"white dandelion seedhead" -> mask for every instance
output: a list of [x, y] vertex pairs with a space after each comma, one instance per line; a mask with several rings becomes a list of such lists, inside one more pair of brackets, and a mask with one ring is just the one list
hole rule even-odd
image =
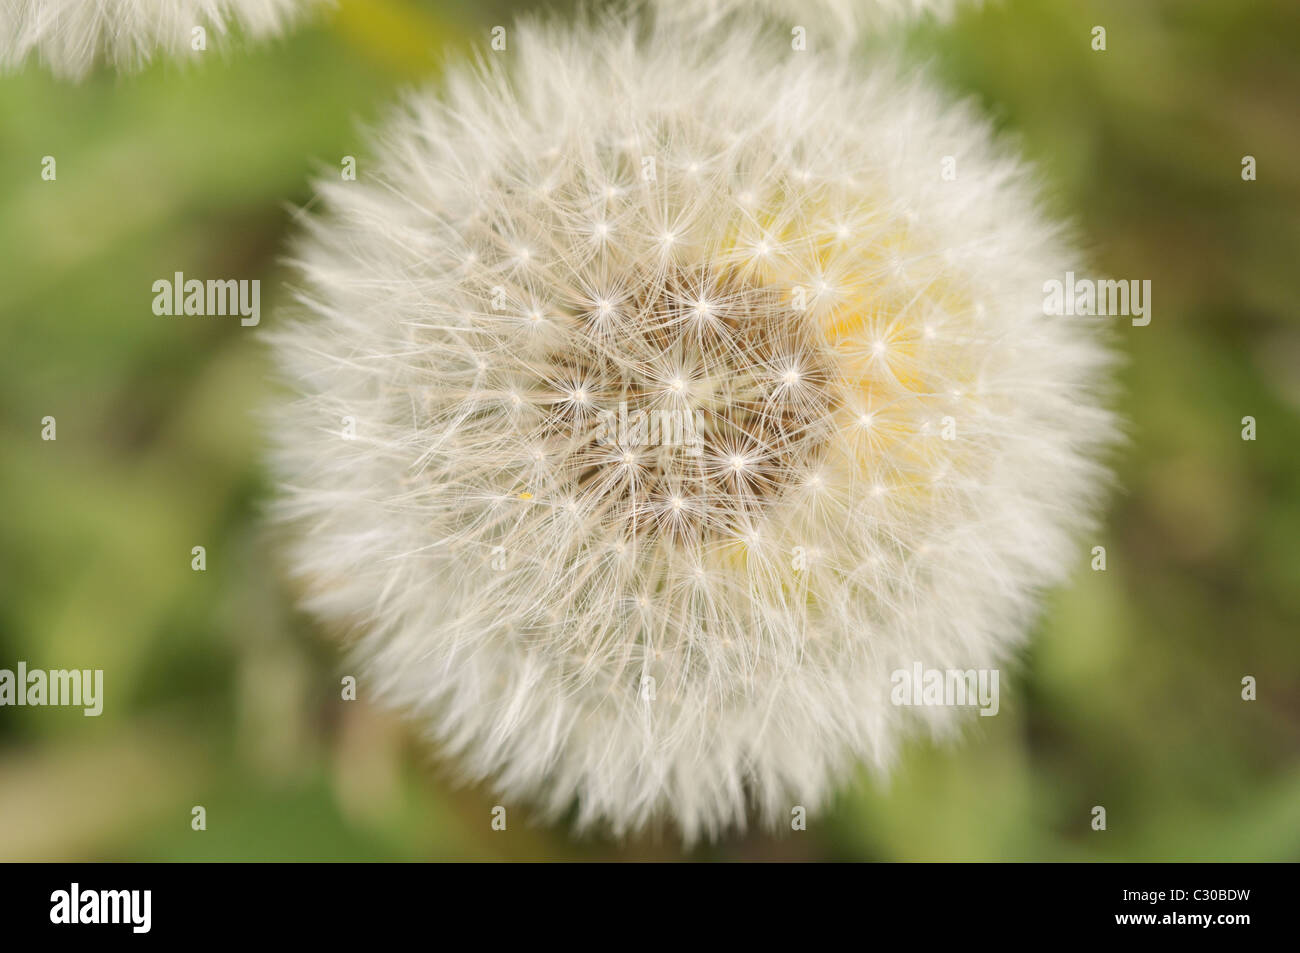
[[[275, 351], [297, 396], [274, 414], [281, 516], [297, 530], [291, 561], [318, 616], [352, 626], [375, 692], [411, 713], [470, 774], [558, 815], [576, 803], [578, 825], [601, 822], [620, 834], [666, 817], [689, 839], [743, 824], [750, 809], [771, 822], [820, 803], [859, 760], [885, 766], [910, 721], [890, 700], [890, 673], [919, 660], [935, 668], [995, 668], [1022, 639], [1040, 588], [1063, 578], [1103, 480], [1096, 458], [1114, 429], [1101, 400], [1111, 363], [1096, 323], [1042, 314], [1041, 285], [1075, 260], [1035, 206], [1025, 169], [993, 146], [985, 125], [914, 78], [770, 52], [748, 31], [721, 42], [610, 24], [568, 30], [528, 24], [516, 29], [511, 55], [450, 69], [446, 94], [414, 96], [385, 129], [362, 180], [322, 182], [323, 213], [309, 217], [297, 251], [301, 313], [277, 333]], [[934, 730], [957, 723], [953, 710], [929, 710]], [[961, 157], [955, 181], [940, 175], [944, 155]]]
[[177, 58], [196, 54], [195, 43], [228, 33], [236, 25], [252, 38], [278, 34], [309, 7], [320, 5], [325, 0], [0, 0], [0, 69], [16, 68], [35, 55], [61, 77], [80, 80], [99, 62], [124, 71], [138, 70], [160, 53]]
[[707, 28], [724, 21], [752, 22], [764, 19], [779, 22], [789, 29], [800, 27], [812, 32], [817, 40], [841, 49], [849, 47], [865, 34], [928, 17], [944, 23], [952, 20], [960, 8], [977, 6], [983, 0], [650, 0], [663, 19], [686, 26], [693, 25]]

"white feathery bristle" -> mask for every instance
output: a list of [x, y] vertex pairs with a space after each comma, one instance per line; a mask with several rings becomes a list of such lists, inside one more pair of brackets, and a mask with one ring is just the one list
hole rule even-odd
[[280, 33], [304, 11], [326, 0], [0, 0], [0, 69], [16, 69], [34, 55], [60, 77], [77, 80], [84, 78], [96, 65], [104, 64], [125, 72], [140, 69], [161, 54], [177, 59], [198, 55], [193, 46], [196, 27], [206, 31], [205, 43], [237, 26], [250, 37], [261, 38]]
[[[934, 668], [996, 668], [1022, 641], [1041, 589], [1066, 577], [1107, 480], [1098, 458], [1116, 434], [1104, 401], [1113, 361], [1098, 320], [1043, 316], [1042, 284], [1078, 263], [1060, 229], [1039, 212], [1029, 171], [993, 143], [986, 123], [900, 69], [791, 53], [744, 27], [713, 36], [603, 21], [570, 29], [528, 22], [510, 31], [508, 51], [448, 69], [445, 92], [414, 95], [386, 126], [357, 181], [326, 180], [297, 247], [298, 314], [275, 331], [275, 353], [296, 396], [273, 411], [280, 516], [295, 531], [291, 559], [313, 613], [352, 629], [371, 692], [409, 713], [473, 779], [488, 779], [500, 793], [620, 834], [669, 820], [687, 841], [820, 805], [861, 761], [885, 768], [909, 728], [952, 729], [970, 713], [892, 705], [890, 673], [919, 660]], [[940, 174], [946, 155], [957, 158], [955, 181]]]
[[852, 46], [864, 35], [929, 17], [940, 22], [949, 22], [962, 7], [974, 7], [984, 0], [649, 0], [662, 19], [685, 28], [693, 26], [709, 29], [724, 21], [751, 22], [759, 20], [775, 21], [790, 30], [803, 26], [814, 38], [812, 50], [818, 42], [842, 49]]

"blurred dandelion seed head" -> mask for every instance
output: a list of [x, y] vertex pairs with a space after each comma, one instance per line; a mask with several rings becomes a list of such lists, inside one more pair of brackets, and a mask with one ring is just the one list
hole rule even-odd
[[207, 51], [208, 45], [237, 27], [251, 37], [258, 38], [279, 34], [309, 9], [323, 5], [329, 0], [3, 0], [0, 4], [0, 69], [15, 69], [34, 55], [60, 77], [81, 80], [99, 63], [124, 71], [141, 69], [159, 54], [178, 59]]

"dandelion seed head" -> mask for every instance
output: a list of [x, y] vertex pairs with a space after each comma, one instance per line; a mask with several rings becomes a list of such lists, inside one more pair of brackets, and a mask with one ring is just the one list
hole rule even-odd
[[765, 20], [788, 31], [801, 26], [810, 34], [806, 49], [815, 51], [821, 45], [842, 50], [851, 46], [866, 33], [884, 30], [927, 17], [942, 22], [951, 21], [963, 7], [977, 7], [983, 0], [652, 0], [662, 19], [670, 23], [704, 29], [727, 23], [751, 23]]
[[[278, 35], [312, 9], [327, 5], [329, 0], [5, 0], [0, 5], [0, 70], [15, 69], [34, 56], [62, 78], [81, 80], [99, 63], [124, 72], [139, 70], [160, 54], [173, 59], [189, 58], [215, 51], [235, 29], [253, 39]], [[203, 50], [194, 49], [201, 34]]]
[[[865, 72], [828, 58], [784, 56], [751, 29], [712, 38], [603, 22], [567, 30], [528, 22], [513, 29], [511, 60], [450, 69], [446, 93], [414, 95], [383, 130], [366, 181], [327, 183], [296, 249], [302, 305], [275, 334], [275, 353], [295, 396], [274, 410], [280, 515], [295, 532], [291, 558], [313, 613], [357, 629], [356, 652], [378, 694], [413, 717], [466, 773], [545, 810], [623, 834], [666, 820], [689, 841], [760, 819], [775, 825], [797, 804], [814, 810], [862, 761], [884, 771], [908, 731], [960, 725], [954, 709], [922, 720], [890, 702], [890, 672], [921, 660], [934, 667], [997, 668], [1021, 642], [1043, 587], [1062, 581], [1101, 495], [1105, 471], [1096, 461], [1115, 433], [1103, 400], [1112, 360], [1095, 324], [1042, 315], [1031, 292], [1078, 260], [1056, 226], [1039, 213], [1029, 171], [995, 144], [985, 123], [916, 78], [884, 64]], [[608, 182], [619, 182], [617, 227], [593, 244], [588, 224], [607, 214]], [[367, 421], [365, 442], [329, 438], [343, 416]], [[962, 179], [942, 182], [937, 158], [960, 151]], [[943, 440], [930, 422], [953, 416], [961, 439]], [[639, 179], [646, 155], [657, 157], [655, 178]]]

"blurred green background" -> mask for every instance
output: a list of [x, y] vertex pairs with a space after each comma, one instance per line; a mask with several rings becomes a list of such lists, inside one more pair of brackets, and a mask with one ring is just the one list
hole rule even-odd
[[[484, 47], [491, 25], [510, 22], [510, 3], [343, 0], [337, 12], [275, 43], [122, 77], [101, 71], [81, 87], [58, 82], [36, 65], [0, 82], [0, 668], [104, 668], [107, 704], [99, 719], [72, 709], [0, 708], [0, 859], [664, 859], [684, 856], [670, 837], [622, 844], [538, 823], [514, 806], [506, 833], [490, 830], [491, 792], [458, 786], [413, 731], [368, 701], [340, 701], [341, 653], [294, 607], [261, 515], [269, 490], [257, 411], [274, 391], [262, 333], [273, 320], [294, 208], [311, 203], [310, 178], [355, 154], [365, 175], [365, 124], [381, 118], [396, 92], [434, 78], [445, 55]], [[1096, 545], [1107, 547], [1108, 571], [1091, 572], [1085, 546], [1072, 586], [1054, 594], [1023, 664], [1004, 674], [1001, 716], [978, 721], [960, 747], [912, 746], [889, 784], [864, 776], [801, 833], [737, 837], [684, 855], [713, 859], [1300, 860], [1300, 25], [1295, 0], [1010, 0], [964, 13], [949, 29], [923, 23], [872, 41], [877, 49], [901, 44], [959, 97], [971, 96], [1040, 165], [1052, 210], [1076, 222], [1100, 273], [1153, 280], [1153, 322], [1120, 332], [1132, 443], [1119, 462], [1120, 488]], [[263, 326], [243, 329], [235, 319], [155, 318], [151, 283], [172, 275], [261, 277]], [[1241, 700], [1242, 676], [1258, 678], [1258, 701]], [[1242, 156], [1256, 156], [1259, 181], [1242, 181]], [[191, 831], [191, 806], [207, 808], [207, 831]], [[1091, 50], [1092, 26], [1107, 27], [1107, 52]], [[190, 570], [194, 545], [207, 547], [207, 572]], [[1090, 829], [1092, 806], [1106, 806], [1108, 830]], [[40, 439], [43, 416], [57, 417], [57, 442]], [[40, 179], [44, 155], [57, 157], [57, 181]], [[1240, 439], [1244, 415], [1257, 418], [1258, 440]]]

